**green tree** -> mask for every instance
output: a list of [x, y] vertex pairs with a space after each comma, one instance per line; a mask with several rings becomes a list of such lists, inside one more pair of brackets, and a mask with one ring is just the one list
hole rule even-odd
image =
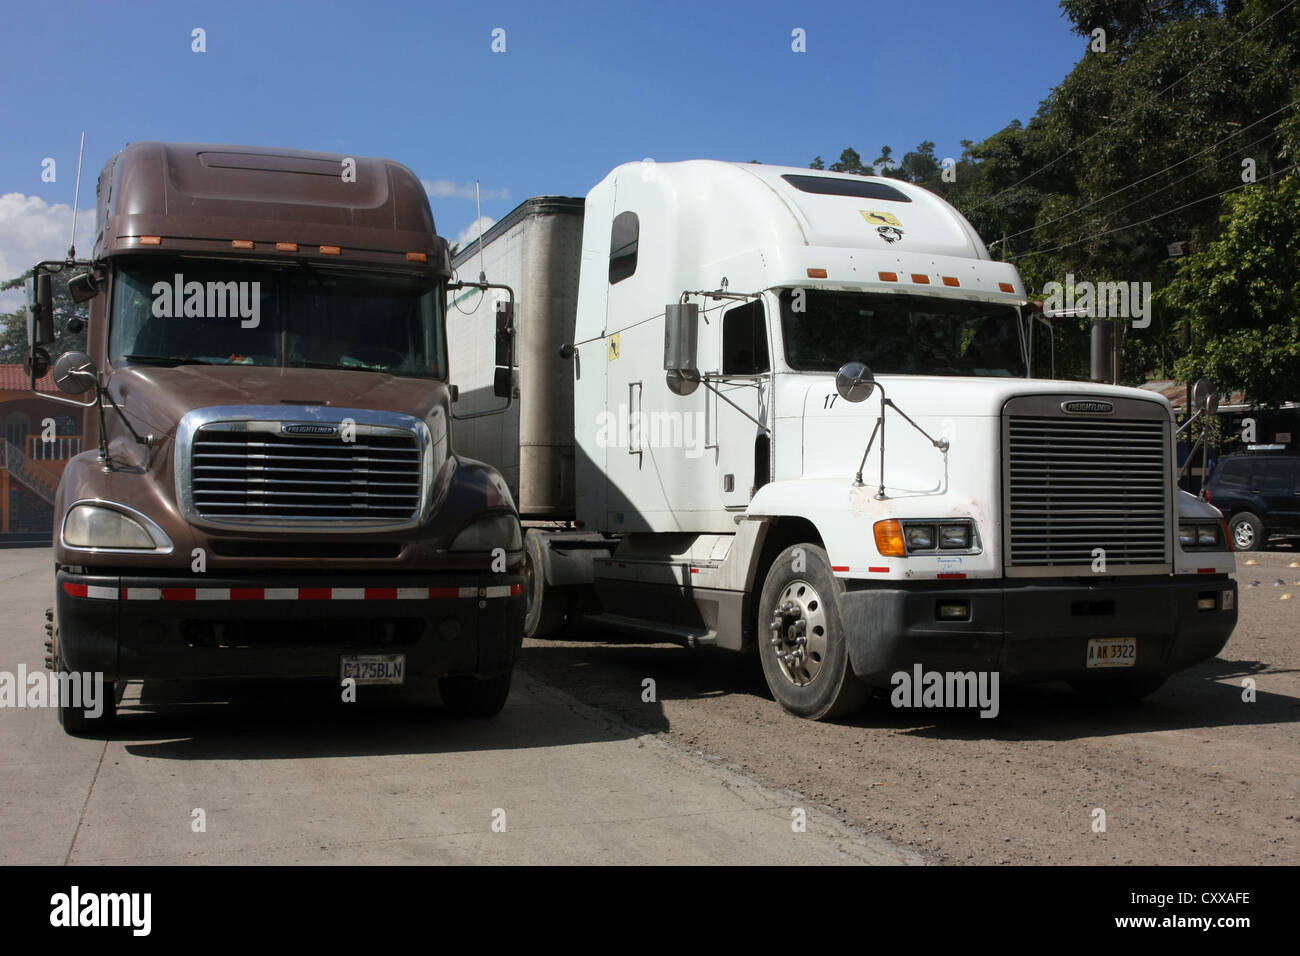
[[863, 165], [860, 154], [854, 148], [850, 147], [843, 150], [839, 160], [829, 167], [830, 171], [842, 172], [863, 175], [871, 175], [871, 169]]
[[1200, 251], [1184, 259], [1163, 296], [1188, 319], [1194, 350], [1176, 363], [1179, 377], [1188, 382], [1204, 374], [1225, 390], [1242, 389], [1251, 400], [1271, 407], [1299, 397], [1300, 387], [1300, 179], [1288, 175], [1276, 190], [1255, 184], [1232, 197], [1221, 220], [1223, 233]]
[[[65, 351], [86, 350], [86, 324], [88, 320], [87, 303], [78, 304], [73, 302], [67, 290], [67, 281], [87, 270], [83, 267], [73, 267], [51, 274], [51, 288], [57, 340], [46, 348], [54, 359]], [[22, 364], [27, 357], [26, 307], [22, 306], [16, 312], [0, 314], [0, 364]], [[0, 292], [23, 288], [26, 280], [33, 274], [31, 269], [21, 275], [0, 283]], [[66, 330], [68, 321], [75, 316], [83, 323], [81, 332], [71, 333]]]

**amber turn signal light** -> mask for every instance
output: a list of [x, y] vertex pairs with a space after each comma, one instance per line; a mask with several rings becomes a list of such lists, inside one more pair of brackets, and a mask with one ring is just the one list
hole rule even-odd
[[901, 523], [896, 519], [887, 519], [875, 523], [873, 528], [876, 545], [880, 554], [889, 557], [904, 557], [907, 553]]

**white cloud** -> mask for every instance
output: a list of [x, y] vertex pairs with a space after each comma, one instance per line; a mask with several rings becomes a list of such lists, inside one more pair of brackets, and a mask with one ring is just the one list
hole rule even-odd
[[[421, 182], [429, 196], [436, 198], [442, 198], [453, 197], [467, 199], [475, 199], [475, 185], [471, 183], [460, 185], [448, 180], [434, 180], [422, 179]], [[509, 200], [509, 188], [503, 188], [490, 190], [485, 188], [480, 190], [481, 200]]]
[[[17, 277], [40, 261], [66, 257], [72, 226], [72, 207], [67, 204], [51, 205], [39, 197], [14, 192], [0, 196], [0, 279], [6, 280]], [[95, 221], [95, 209], [82, 209], [77, 218], [76, 249], [79, 258], [89, 258], [93, 245]], [[21, 308], [25, 301], [25, 294], [20, 288], [0, 293], [0, 313], [11, 313]]]
[[497, 221], [490, 217], [484, 216], [473, 221], [457, 235], [455, 241], [462, 249], [472, 242], [476, 242], [479, 236], [480, 224], [483, 234]]

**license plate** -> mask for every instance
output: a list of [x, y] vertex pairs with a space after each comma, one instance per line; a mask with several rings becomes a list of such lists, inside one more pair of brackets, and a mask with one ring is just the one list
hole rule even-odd
[[393, 684], [403, 684], [405, 673], [405, 654], [389, 654], [387, 655], [350, 655], [341, 657], [341, 680], [351, 678], [355, 681], [356, 685]]
[[1137, 638], [1114, 638], [1112, 639], [1089, 639], [1087, 647], [1086, 667], [1090, 668], [1113, 667], [1131, 667], [1136, 665]]

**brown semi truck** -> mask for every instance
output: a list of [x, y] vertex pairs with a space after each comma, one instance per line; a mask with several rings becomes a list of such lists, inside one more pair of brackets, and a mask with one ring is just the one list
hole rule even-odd
[[[43, 374], [54, 339], [48, 272], [88, 266], [68, 284], [73, 298], [88, 301], [88, 353], [66, 353], [54, 363], [55, 382], [87, 409], [87, 448], [65, 470], [54, 507], [55, 606], [47, 616], [47, 666], [72, 678], [63, 687], [102, 678], [106, 705], [90, 708], [74, 694], [60, 697], [59, 717], [68, 733], [98, 730], [112, 719], [122, 681], [201, 678], [334, 678], [355, 697], [357, 686], [437, 679], [444, 703], [452, 712], [490, 716], [504, 705], [523, 632], [522, 545], [515, 502], [497, 471], [454, 453], [444, 305], [452, 281], [447, 241], [437, 235], [425, 190], [410, 169], [389, 160], [260, 148], [146, 142], [129, 145], [107, 163], [98, 181], [96, 241], [92, 260], [40, 263], [29, 285], [30, 372]], [[511, 296], [499, 295], [504, 394], [509, 403]]]

